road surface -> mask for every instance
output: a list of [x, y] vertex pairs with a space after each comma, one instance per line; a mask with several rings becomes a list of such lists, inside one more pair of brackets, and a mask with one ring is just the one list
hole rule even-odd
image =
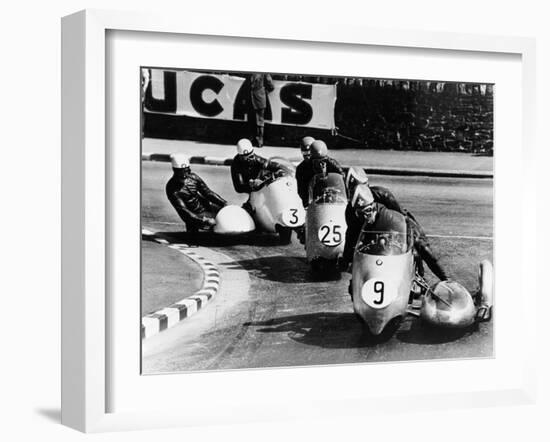
[[[184, 231], [182, 223], [164, 195], [164, 186], [171, 174], [169, 164], [143, 162], [142, 225], [149, 230], [162, 233], [174, 243], [200, 243], [230, 259], [224, 264], [247, 270], [250, 278], [249, 290], [243, 293], [223, 289], [204, 309], [173, 327], [143, 341], [142, 372], [146, 374], [186, 371], [350, 363], [474, 357], [491, 357], [493, 353], [493, 323], [481, 324], [478, 329], [458, 333], [429, 329], [416, 318], [407, 318], [393, 338], [382, 344], [375, 344], [364, 334], [361, 324], [355, 319], [347, 287], [350, 275], [344, 274], [341, 279], [329, 281], [315, 281], [309, 271], [303, 247], [294, 236], [292, 244], [285, 246], [277, 245], [277, 237], [255, 234], [242, 241], [220, 240], [207, 234], [191, 239]], [[493, 244], [492, 180], [370, 176], [371, 183], [386, 186], [394, 191], [402, 206], [412, 211], [430, 236], [430, 242], [453, 278], [473, 292], [477, 287], [478, 262], [485, 258], [492, 260]], [[227, 166], [197, 166], [192, 167], [216, 191], [232, 203], [242, 203], [247, 197], [233, 192]], [[165, 270], [148, 254], [142, 265], [160, 272]], [[154, 295], [143, 289], [143, 299]]]

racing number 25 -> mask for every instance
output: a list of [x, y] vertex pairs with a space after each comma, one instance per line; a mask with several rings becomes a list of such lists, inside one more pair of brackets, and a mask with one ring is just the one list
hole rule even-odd
[[320, 227], [320, 239], [323, 244], [328, 245], [339, 245], [342, 241], [341, 226], [337, 224], [326, 224]]
[[376, 281], [373, 288], [374, 292], [379, 295], [379, 299], [373, 301], [374, 304], [379, 305], [383, 303], [384, 301], [384, 282], [382, 281]]

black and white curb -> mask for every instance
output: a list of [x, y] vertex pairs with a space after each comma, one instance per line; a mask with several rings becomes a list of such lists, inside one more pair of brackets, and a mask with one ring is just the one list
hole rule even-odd
[[[405, 169], [397, 167], [369, 167], [364, 169], [367, 174], [398, 176], [420, 176], [446, 178], [464, 178], [491, 179], [494, 177], [492, 172], [476, 171], [448, 170], [414, 169]], [[230, 166], [232, 162], [232, 158], [228, 158], [201, 156], [192, 156], [189, 163], [196, 164], [226, 166]], [[170, 154], [148, 153], [142, 153], [142, 161], [171, 162]], [[296, 166], [301, 160], [290, 161]], [[342, 165], [343, 168], [346, 172], [349, 166]]]
[[141, 332], [142, 339], [147, 338], [175, 325], [180, 321], [191, 316], [204, 307], [207, 302], [218, 292], [220, 285], [220, 273], [217, 266], [196, 253], [187, 244], [172, 244], [165, 239], [158, 236], [154, 233], [142, 228], [142, 234], [150, 237], [156, 242], [178, 251], [188, 257], [200, 266], [204, 276], [204, 280], [201, 289], [190, 296], [188, 296], [167, 307], [142, 317]]

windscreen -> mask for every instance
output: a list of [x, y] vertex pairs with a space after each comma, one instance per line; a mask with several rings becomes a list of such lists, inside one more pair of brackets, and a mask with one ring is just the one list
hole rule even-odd
[[322, 174], [318, 174], [313, 177], [310, 183], [309, 192], [309, 202], [317, 204], [326, 204], [347, 203], [347, 199], [345, 190], [345, 186], [343, 178], [340, 174], [334, 173], [330, 173], [326, 175]]
[[364, 226], [360, 235], [356, 248], [356, 252], [374, 255], [379, 255], [384, 256], [405, 254], [412, 246], [412, 242], [409, 228], [406, 221], [405, 217], [401, 214], [392, 210], [384, 209], [379, 214], [375, 223], [371, 226]]

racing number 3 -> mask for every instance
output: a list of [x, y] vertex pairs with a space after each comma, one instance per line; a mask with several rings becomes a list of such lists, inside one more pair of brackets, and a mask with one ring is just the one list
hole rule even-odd
[[384, 300], [384, 282], [382, 281], [376, 281], [373, 288], [374, 292], [379, 295], [379, 299], [373, 301], [374, 304], [379, 305], [383, 304]]
[[337, 224], [326, 224], [320, 227], [320, 241], [325, 245], [331, 246], [340, 244], [342, 241], [341, 226]]
[[289, 222], [292, 225], [294, 225], [298, 223], [298, 218], [297, 214], [298, 210], [294, 208], [295, 209], [290, 209], [291, 215]]

